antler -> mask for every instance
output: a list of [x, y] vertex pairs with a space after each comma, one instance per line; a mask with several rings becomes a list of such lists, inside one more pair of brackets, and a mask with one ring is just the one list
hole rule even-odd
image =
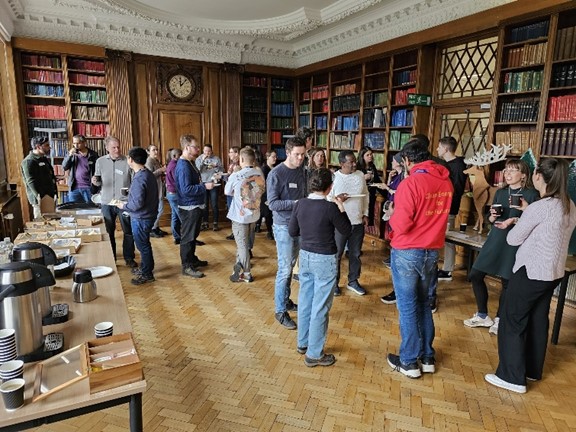
[[505, 144], [499, 145], [490, 144], [492, 148], [489, 152], [484, 148], [482, 152], [478, 152], [471, 158], [465, 159], [464, 162], [469, 165], [481, 166], [485, 166], [500, 161], [505, 160], [507, 153], [512, 149], [512, 145]]

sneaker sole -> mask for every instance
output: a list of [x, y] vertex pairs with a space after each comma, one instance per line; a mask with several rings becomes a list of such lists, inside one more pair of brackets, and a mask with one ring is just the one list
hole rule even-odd
[[382, 303], [387, 304], [396, 304], [396, 300], [385, 300], [381, 298]]
[[416, 379], [421, 377], [421, 373], [420, 369], [412, 370], [407, 371], [399, 367], [392, 363], [391, 363], [389, 359], [387, 359], [387, 361], [390, 367], [395, 371], [397, 371], [406, 376], [413, 379]]
[[314, 361], [310, 362], [310, 360], [306, 357], [305, 356], [304, 362], [307, 367], [313, 367], [320, 366], [327, 367], [332, 365], [335, 364], [336, 360], [335, 359], [331, 359], [328, 361]]
[[501, 379], [494, 374], [485, 374], [485, 380], [489, 383], [497, 387], [508, 390], [514, 392], [523, 394], [526, 393], [526, 386], [509, 383]]
[[360, 296], [362, 296], [366, 294], [366, 291], [359, 291], [355, 288], [348, 285], [347, 284], [347, 289], [350, 290], [356, 294]]
[[471, 328], [479, 328], [477, 327], [490, 328], [493, 324], [492, 322], [491, 324], [485, 323], [486, 324], [478, 323], [472, 323], [464, 321], [464, 325]]
[[452, 277], [448, 278], [440, 278], [439, 276], [438, 281], [452, 281], [453, 279]]
[[424, 373], [435, 373], [435, 365], [432, 364], [432, 365], [421, 364], [421, 372]]

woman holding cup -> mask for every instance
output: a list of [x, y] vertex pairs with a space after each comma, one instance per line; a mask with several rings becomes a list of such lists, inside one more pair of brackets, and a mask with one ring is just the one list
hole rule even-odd
[[491, 334], [498, 334], [499, 316], [498, 311], [493, 321], [488, 314], [488, 291], [484, 278], [488, 274], [500, 277], [503, 289], [500, 298], [501, 305], [511, 275], [517, 248], [506, 243], [506, 236], [521, 215], [523, 210], [510, 207], [510, 197], [514, 194], [521, 194], [524, 201], [530, 203], [538, 199], [538, 192], [532, 188], [529, 166], [523, 160], [509, 159], [506, 163], [504, 171], [505, 186], [496, 192], [488, 219], [493, 226], [475, 262], [469, 275], [477, 305], [477, 311], [471, 318], [464, 320], [464, 324], [469, 327], [488, 327]]

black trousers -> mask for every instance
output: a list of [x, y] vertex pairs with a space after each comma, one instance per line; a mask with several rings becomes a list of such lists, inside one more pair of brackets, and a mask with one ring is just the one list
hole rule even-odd
[[123, 241], [122, 250], [124, 259], [127, 261], [135, 259], [135, 247], [131, 225], [131, 220], [129, 215], [125, 215], [124, 211], [115, 206], [107, 205], [103, 204], [101, 207], [103, 217], [106, 231], [109, 235], [114, 257], [116, 261], [116, 242], [115, 238], [116, 222], [116, 218], [119, 218], [124, 235], [123, 236]]
[[181, 232], [180, 255], [183, 269], [187, 267], [194, 267], [193, 264], [199, 260], [195, 253], [196, 247], [196, 240], [200, 232], [203, 210], [197, 207], [191, 210], [185, 210], [179, 207], [179, 214], [181, 221]]
[[527, 277], [526, 268], [522, 266], [510, 279], [506, 295], [502, 305], [498, 334], [499, 363], [496, 373], [498, 377], [510, 383], [521, 385], [526, 385], [526, 377], [541, 380], [548, 339], [549, 322], [548, 318], [551, 300], [555, 288], [560, 280], [550, 281], [544, 281], [532, 280]]
[[[485, 282], [486, 273], [476, 269], [472, 268], [469, 277], [471, 282], [477, 305], [477, 312], [488, 314], [488, 298], [489, 298], [487, 286]], [[495, 316], [499, 318], [508, 284], [508, 280], [501, 277], [502, 289], [499, 300], [499, 308]]]

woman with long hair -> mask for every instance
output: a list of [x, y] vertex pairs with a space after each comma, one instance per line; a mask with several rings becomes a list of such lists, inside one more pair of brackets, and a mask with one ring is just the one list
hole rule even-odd
[[307, 152], [308, 160], [308, 164], [305, 168], [309, 171], [313, 169], [326, 168], [327, 164], [325, 152], [323, 148], [317, 147], [311, 147]]
[[475, 262], [469, 275], [477, 305], [477, 311], [471, 318], [464, 320], [464, 324], [469, 327], [488, 327], [491, 334], [498, 334], [499, 315], [498, 311], [493, 321], [488, 314], [488, 291], [484, 278], [488, 274], [500, 277], [502, 285], [500, 300], [501, 304], [511, 275], [517, 248], [506, 243], [506, 236], [522, 213], [522, 209], [510, 207], [511, 196], [520, 194], [526, 203], [532, 203], [538, 199], [538, 193], [532, 186], [529, 167], [524, 161], [516, 159], [510, 159], [506, 162], [504, 172], [505, 186], [496, 191], [493, 203], [501, 205], [502, 212], [501, 216], [494, 208], [491, 208], [488, 220], [493, 226]]
[[568, 163], [562, 159], [549, 158], [541, 161], [533, 172], [532, 180], [542, 199], [529, 205], [523, 200], [521, 207], [524, 211], [514, 227], [507, 234], [507, 242], [514, 247], [518, 247], [507, 292], [501, 307], [501, 319], [498, 337], [499, 364], [495, 374], [489, 374], [485, 376], [486, 381], [496, 386], [520, 393], [526, 393], [526, 380], [532, 381], [541, 380], [547, 346], [549, 323], [548, 317], [551, 300], [554, 290], [564, 275], [569, 241], [576, 224], [576, 207], [569, 197], [567, 189], [568, 179]]
[[[365, 146], [360, 149], [357, 159], [357, 169], [363, 173], [367, 185], [376, 184], [380, 184], [381, 180], [376, 167], [373, 161], [374, 156], [371, 148]], [[369, 187], [369, 201], [368, 226], [374, 226], [375, 222], [374, 217], [375, 213], [374, 211], [376, 203], [376, 194], [379, 193], [383, 196], [385, 196], [385, 192], [379, 188], [375, 187]]]

